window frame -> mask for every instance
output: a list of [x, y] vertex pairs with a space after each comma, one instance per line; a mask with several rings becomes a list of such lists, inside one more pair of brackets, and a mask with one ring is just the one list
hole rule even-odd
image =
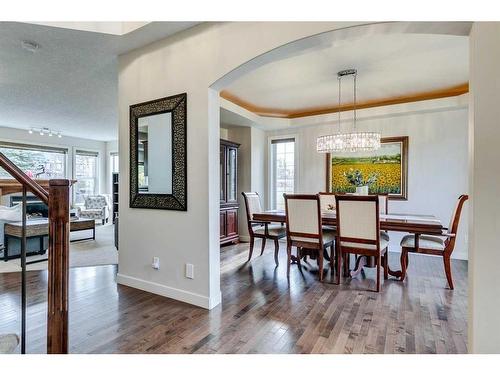
[[0, 147], [11, 148], [17, 149], [24, 150], [59, 153], [64, 155], [63, 172], [63, 178], [67, 178], [68, 174], [68, 160], [70, 151], [68, 147], [61, 146], [61, 147], [44, 144], [38, 143], [21, 143], [13, 141], [4, 140], [0, 140]]
[[[72, 172], [72, 176], [73, 180], [77, 180], [75, 185], [78, 185], [78, 180], [76, 176], [76, 172], [77, 156], [80, 155], [84, 155], [91, 156], [95, 155], [96, 159], [96, 175], [94, 181], [95, 181], [94, 186], [94, 195], [100, 192], [100, 159], [101, 153], [99, 150], [79, 147], [78, 147], [74, 147], [73, 150], [72, 167], [73, 165]], [[76, 190], [74, 187], [72, 190], [72, 201], [73, 205], [81, 205], [81, 203], [75, 203], [76, 199]]]
[[273, 154], [273, 141], [292, 139], [294, 140], [294, 193], [297, 192], [297, 188], [299, 179], [299, 148], [298, 146], [299, 142], [299, 138], [298, 134], [281, 134], [283, 135], [272, 136], [268, 137], [268, 194], [269, 198], [267, 201], [269, 209], [276, 209], [275, 192], [275, 173], [274, 168], [275, 162]]

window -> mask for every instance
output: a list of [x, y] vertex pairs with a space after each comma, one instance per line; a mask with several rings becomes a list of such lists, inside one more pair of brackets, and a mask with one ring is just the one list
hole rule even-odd
[[119, 171], [119, 158], [118, 153], [114, 152], [110, 154], [111, 164], [111, 172], [114, 173], [118, 173]]
[[98, 179], [97, 169], [98, 163], [98, 152], [93, 152], [83, 151], [77, 150], [75, 156], [75, 178], [77, 182], [73, 189], [74, 191], [74, 204], [80, 204], [84, 203], [85, 197], [89, 195], [93, 195], [97, 193]]
[[[66, 178], [66, 157], [67, 149], [49, 147], [32, 145], [27, 145], [11, 143], [0, 143], [0, 151], [31, 178], [43, 179], [62, 178]], [[13, 178], [10, 174], [0, 167], [0, 178]]]
[[275, 209], [285, 210], [283, 195], [285, 193], [293, 193], [295, 190], [295, 138], [287, 138], [285, 139], [275, 139], [271, 141], [271, 207]]

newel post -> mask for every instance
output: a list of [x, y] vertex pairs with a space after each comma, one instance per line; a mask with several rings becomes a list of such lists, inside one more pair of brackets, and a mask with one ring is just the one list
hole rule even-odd
[[47, 330], [47, 354], [64, 354], [68, 353], [68, 287], [69, 265], [69, 234], [70, 230], [69, 225], [69, 195], [70, 181], [65, 179], [54, 179], [49, 181], [49, 239], [48, 262], [48, 307]]

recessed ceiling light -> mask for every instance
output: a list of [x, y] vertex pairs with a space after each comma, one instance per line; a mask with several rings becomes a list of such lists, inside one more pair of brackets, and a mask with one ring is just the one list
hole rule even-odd
[[38, 51], [41, 48], [39, 44], [35, 42], [26, 40], [23, 40], [21, 43], [21, 47], [26, 50], [32, 53], [34, 53]]

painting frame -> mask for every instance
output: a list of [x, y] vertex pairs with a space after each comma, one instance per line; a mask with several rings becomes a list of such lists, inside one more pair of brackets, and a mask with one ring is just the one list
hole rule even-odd
[[[400, 136], [398, 137], [386, 137], [381, 139], [381, 144], [400, 144], [401, 150], [401, 182], [400, 180], [401, 188], [401, 192], [397, 194], [392, 193], [388, 194], [389, 199], [394, 200], [408, 200], [408, 154], [409, 136]], [[334, 192], [331, 181], [332, 181], [332, 171], [331, 154], [327, 152], [326, 157], [326, 192]]]

